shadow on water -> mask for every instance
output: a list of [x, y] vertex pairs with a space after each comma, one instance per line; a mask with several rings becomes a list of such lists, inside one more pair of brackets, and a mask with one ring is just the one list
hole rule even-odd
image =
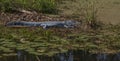
[[114, 54], [108, 54], [102, 53], [96, 54], [92, 54], [88, 52], [82, 51], [78, 50], [80, 51], [69, 51], [66, 53], [60, 53], [55, 55], [51, 57], [45, 56], [37, 56], [28, 54], [23, 51], [19, 51], [17, 52], [17, 56], [9, 56], [0, 58], [0, 61], [120, 61], [120, 53]]

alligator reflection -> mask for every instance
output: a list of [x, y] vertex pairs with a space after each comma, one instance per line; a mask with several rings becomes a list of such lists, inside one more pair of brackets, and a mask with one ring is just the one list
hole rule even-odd
[[17, 54], [17, 56], [15, 57], [7, 57], [7, 59], [3, 58], [0, 59], [0, 61], [120, 61], [120, 53], [114, 54], [108, 54], [102, 53], [96, 54], [92, 54], [88, 52], [82, 51], [69, 51], [66, 53], [60, 53], [55, 55], [51, 57], [45, 56], [38, 56], [36, 57], [35, 55], [31, 55], [26, 53], [22, 51], [18, 51]]

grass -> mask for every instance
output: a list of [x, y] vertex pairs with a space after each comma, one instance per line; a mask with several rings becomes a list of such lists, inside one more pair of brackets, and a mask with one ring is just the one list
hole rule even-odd
[[[22, 9], [31, 10], [44, 13], [52, 13], [54, 14], [59, 13], [59, 15], [64, 16], [68, 16], [70, 18], [78, 18], [83, 19], [84, 14], [83, 13], [85, 7], [86, 9], [86, 7], [85, 3], [86, 4], [85, 0], [79, 0], [81, 1], [76, 0], [72, 1], [73, 0], [67, 1], [69, 0], [55, 0], [57, 1], [53, 0], [38, 0], [34, 1], [34, 0], [29, 1], [25, 0], [15, 0], [14, 2], [11, 0], [1, 0], [0, 3], [0, 10], [3, 11], [10, 11], [12, 9], [17, 9], [21, 8]], [[119, 9], [120, 4], [119, 6], [120, 1], [118, 0], [105, 0], [107, 1], [102, 0], [98, 1], [99, 0], [89, 0], [92, 1], [96, 2], [95, 5], [95, 9], [97, 6], [97, 10], [99, 14], [97, 15], [99, 20], [104, 22], [107, 23], [111, 22], [113, 24], [119, 23], [119, 21], [120, 17], [119, 19], [120, 14], [118, 13]]]
[[[119, 24], [120, 22], [119, 20], [120, 18], [119, 19], [120, 13], [118, 12], [119, 10], [120, 4], [119, 3], [120, 1], [118, 0], [86, 0], [88, 1], [92, 1], [97, 2], [95, 4], [95, 8], [97, 8], [98, 14], [97, 13], [98, 20], [103, 21], [105, 23]], [[65, 1], [59, 5], [60, 8], [59, 9], [61, 10], [60, 15], [70, 16], [70, 17], [74, 18], [78, 17], [76, 18], [83, 18], [83, 14], [82, 14], [84, 10], [85, 7], [86, 9], [86, 7], [85, 3], [86, 5], [85, 0], [79, 0], [81, 1], [77, 0], [73, 0], [75, 1]]]
[[1, 0], [0, 3], [0, 10], [4, 12], [9, 12], [14, 9], [21, 9], [32, 10], [33, 12], [33, 10], [38, 12], [47, 13], [56, 13], [56, 4], [55, 0], [30, 0], [32, 1], [24, 0], [13, 0], [15, 1], [9, 0]]

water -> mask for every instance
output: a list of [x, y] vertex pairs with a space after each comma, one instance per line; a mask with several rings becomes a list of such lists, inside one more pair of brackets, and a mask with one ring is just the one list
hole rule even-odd
[[66, 53], [60, 53], [55, 55], [51, 57], [45, 56], [38, 56], [27, 54], [26, 53], [22, 51], [18, 51], [17, 53], [18, 55], [17, 56], [5, 57], [1, 58], [0, 61], [120, 61], [120, 53], [114, 54], [106, 54], [104, 53], [92, 54], [88, 52], [82, 51], [69, 51]]

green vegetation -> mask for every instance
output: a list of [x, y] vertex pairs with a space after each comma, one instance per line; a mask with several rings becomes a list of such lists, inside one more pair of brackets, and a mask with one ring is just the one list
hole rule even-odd
[[55, 0], [29, 0], [31, 1], [27, 0], [13, 0], [15, 1], [11, 0], [0, 0], [0, 10], [5, 12], [9, 12], [16, 9], [16, 10], [19, 9], [23, 9], [35, 11], [45, 13], [56, 13], [57, 8], [56, 10], [56, 4]]
[[[79, 5], [75, 6], [71, 4], [70, 5], [72, 6], [67, 5], [63, 5], [69, 2], [66, 0], [65, 0], [61, 2], [58, 0], [57, 1], [53, 0], [14, 0], [0, 0], [0, 10], [3, 12], [8, 12], [13, 10], [14, 9], [20, 9], [31, 10], [44, 13], [57, 13], [57, 11], [55, 10], [59, 9], [60, 11], [59, 15], [64, 15], [64, 14], [70, 18], [78, 18], [83, 21], [82, 22], [83, 27], [80, 28], [84, 30], [83, 31], [79, 29], [76, 30], [72, 33], [64, 34], [65, 36], [64, 38], [63, 34], [61, 37], [61, 34], [66, 33], [64, 32], [56, 32], [55, 30], [51, 30], [51, 29], [46, 30], [39, 28], [19, 28], [21, 29], [15, 28], [10, 28], [2, 26], [0, 26], [0, 57], [7, 56], [16, 55], [16, 51], [17, 51], [21, 50], [33, 55], [44, 55], [51, 56], [57, 53], [60, 53], [65, 52], [69, 50], [79, 50], [88, 51], [92, 53], [100, 53], [98, 52], [105, 53], [115, 53], [120, 52], [120, 25], [106, 25], [98, 21], [98, 16], [97, 18], [98, 10], [99, 10], [97, 5], [94, 5], [98, 3], [99, 2], [95, 1], [82, 0], [78, 2], [78, 0], [73, 0], [75, 1], [70, 0], [69, 3], [78, 3]], [[56, 5], [59, 3], [59, 7], [58, 9]], [[114, 4], [120, 4], [115, 2], [114, 2]], [[80, 4], [81, 3], [83, 4]], [[62, 12], [64, 13], [61, 13]], [[76, 32], [78, 33], [75, 33]]]
[[1, 41], [0, 46], [1, 44], [0, 49], [1, 55], [4, 55], [4, 52], [6, 55], [6, 53], [10, 54], [8, 53], [17, 53], [14, 51], [18, 50], [22, 50], [28, 52], [29, 54], [40, 55], [48, 55], [50, 56], [56, 53], [63, 52], [67, 51], [68, 49], [67, 50], [67, 45], [69, 44], [67, 40], [60, 38], [59, 38], [56, 36], [52, 35], [50, 31], [46, 31], [41, 29], [31, 30], [30, 32], [30, 29], [12, 29], [8, 28], [4, 27], [6, 28], [1, 27], [0, 34], [1, 35], [0, 38], [0, 43]]
[[46, 55], [51, 56], [57, 53], [60, 53], [65, 52], [69, 50], [83, 50], [88, 51], [92, 53], [100, 53], [98, 52], [107, 53], [116, 53], [120, 51], [120, 35], [119, 30], [120, 32], [120, 26], [116, 25], [117, 26], [109, 25], [109, 27], [107, 26], [105, 27], [101, 30], [90, 30], [86, 32], [83, 32], [75, 34], [71, 33], [72, 34], [67, 34], [66, 38], [60, 37], [59, 35], [55, 35], [54, 32], [53, 32], [49, 30], [45, 30], [38, 28], [34, 29], [34, 30], [29, 28], [25, 28], [19, 29], [14, 28], [0, 27], [1, 28], [0, 31], [0, 49], [1, 54], [0, 55], [3, 56], [8, 54], [9, 55], [14, 55], [16, 54], [16, 50], [20, 50], [30, 53], [28, 54], [39, 55]]

